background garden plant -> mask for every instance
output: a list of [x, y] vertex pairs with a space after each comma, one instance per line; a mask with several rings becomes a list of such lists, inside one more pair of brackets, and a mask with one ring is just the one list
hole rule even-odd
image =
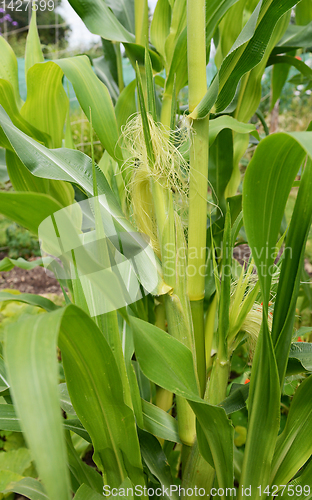
[[[195, 493], [195, 486], [209, 492], [215, 487], [219, 498], [244, 497], [244, 488], [250, 488], [252, 498], [281, 497], [311, 498], [311, 344], [296, 343], [294, 324], [306, 242], [312, 221], [312, 131], [279, 133], [260, 138], [251, 120], [261, 104], [261, 78], [267, 66], [273, 65], [272, 106], [279, 95], [292, 65], [310, 82], [312, 69], [295, 57], [298, 50], [308, 51], [311, 46], [312, 7], [310, 0], [224, 0], [158, 0], [150, 26], [146, 0], [119, 2], [70, 0], [73, 7], [91, 31], [103, 37], [103, 56], [94, 71], [86, 55], [44, 62], [33, 14], [26, 45], [27, 98], [24, 104], [19, 95], [16, 58], [10, 46], [0, 37], [0, 138], [13, 191], [0, 192], [0, 212], [37, 235], [40, 224], [52, 215], [56, 242], [62, 242], [56, 221], [60, 210], [68, 206], [76, 241], [97, 240], [96, 253], [90, 256], [99, 269], [108, 268], [126, 252], [122, 240], [130, 233], [136, 242], [140, 231], [151, 241], [134, 271], [145, 290], [155, 269], [155, 288], [135, 303], [101, 314], [92, 314], [93, 295], [88, 294], [74, 251], [62, 265], [72, 267], [71, 272], [60, 277], [65, 303], [63, 307], [41, 296], [0, 292], [0, 300], [24, 302], [44, 314], [33, 314], [33, 309], [6, 326], [0, 369], [3, 382], [0, 409], [0, 428], [4, 431], [22, 432], [37, 470], [2, 471], [4, 495], [14, 491], [31, 499], [96, 499], [112, 488], [144, 487], [179, 485]], [[63, 85], [64, 74], [71, 84], [90, 124], [90, 138], [95, 131], [105, 151], [97, 166], [94, 159], [74, 149], [68, 118], [69, 100]], [[74, 198], [78, 190], [93, 208], [94, 226], [83, 236]], [[286, 386], [299, 374], [300, 384], [292, 400], [286, 422], [280, 427], [280, 406]], [[247, 268], [232, 260], [232, 249], [244, 235], [253, 253]], [[252, 364], [230, 388], [231, 363], [239, 356], [248, 360], [250, 350]], [[281, 226], [287, 199], [295, 181], [300, 187], [287, 231]], [[76, 434], [92, 445], [97, 471], [81, 460]], [[239, 163], [250, 143], [257, 145], [244, 177], [242, 195], [238, 194], [241, 178]], [[125, 87], [122, 71], [122, 46], [136, 72], [136, 79]], [[207, 89], [206, 71], [213, 39], [218, 71]], [[246, 437], [234, 424], [237, 411], [249, 417]], [[35, 264], [6, 258], [1, 264], [4, 269]], [[179, 95], [188, 86], [188, 110], [181, 109]], [[99, 290], [110, 300], [105, 284], [97, 283]], [[108, 232], [111, 225], [119, 238], [114, 240]], [[281, 248], [285, 248], [278, 263], [273, 264]], [[52, 250], [43, 238], [42, 249]], [[177, 498], [173, 487], [168, 495]], [[250, 384], [243, 383], [250, 373]]]

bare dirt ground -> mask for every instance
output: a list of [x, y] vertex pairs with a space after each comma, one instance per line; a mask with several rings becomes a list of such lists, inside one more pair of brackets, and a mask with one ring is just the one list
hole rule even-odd
[[[0, 272], [0, 290], [7, 289], [16, 289], [23, 293], [44, 294], [49, 293], [62, 294], [60, 286], [57, 280], [47, 275], [44, 268], [38, 266], [31, 270], [26, 270], [15, 267], [11, 271], [5, 272]], [[4, 258], [6, 254], [0, 254], [0, 261]]]

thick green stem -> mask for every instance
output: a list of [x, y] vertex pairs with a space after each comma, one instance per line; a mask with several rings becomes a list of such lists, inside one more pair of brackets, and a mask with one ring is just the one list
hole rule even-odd
[[145, 47], [148, 42], [148, 4], [147, 0], [135, 0], [135, 31], [136, 43]]
[[203, 300], [196, 301], [191, 301], [191, 307], [192, 315], [194, 331], [195, 346], [198, 376], [201, 396], [203, 396], [205, 391], [206, 381], [206, 371], [205, 348], [204, 318], [204, 307]]
[[214, 329], [216, 312], [217, 304], [217, 295], [216, 293], [213, 299], [208, 308], [205, 324], [205, 346], [206, 362], [207, 372], [210, 367], [212, 359], [211, 358], [211, 352], [213, 340]]

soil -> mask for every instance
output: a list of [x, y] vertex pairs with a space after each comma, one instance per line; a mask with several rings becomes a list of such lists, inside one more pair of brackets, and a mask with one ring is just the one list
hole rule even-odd
[[[0, 272], [0, 290], [7, 289], [17, 289], [22, 293], [43, 294], [50, 293], [62, 295], [61, 287], [56, 279], [48, 276], [44, 268], [39, 266], [30, 270], [26, 270], [15, 267], [11, 271], [5, 272]], [[6, 255], [0, 252], [0, 260], [2, 260]]]

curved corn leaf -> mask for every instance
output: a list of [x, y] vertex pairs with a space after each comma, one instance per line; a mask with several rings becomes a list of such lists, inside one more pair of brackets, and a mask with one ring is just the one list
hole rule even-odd
[[[90, 31], [95, 34], [100, 35], [102, 38], [114, 41], [123, 42], [134, 42], [136, 37], [126, 29], [117, 18], [109, 7], [119, 6], [122, 4], [119, 0], [116, 2], [96, 0], [70, 0], [69, 2]], [[133, 27], [133, 17], [131, 21], [131, 30]], [[129, 12], [128, 18], [129, 20], [130, 10]], [[129, 22], [127, 22], [129, 28]]]
[[142, 399], [142, 406], [144, 430], [160, 438], [171, 441], [179, 443], [180, 441], [178, 431], [178, 425], [176, 420], [169, 414], [160, 408]]
[[40, 41], [37, 28], [36, 19], [36, 10], [32, 9], [31, 19], [26, 39], [25, 58], [25, 77], [27, 83], [27, 77], [28, 71], [34, 64], [39, 63], [45, 61], [42, 53]]
[[[51, 138], [46, 134], [40, 131], [27, 122], [21, 115], [17, 107], [14, 94], [13, 88], [10, 82], [4, 79], [0, 79], [0, 104], [5, 110], [14, 124], [22, 131], [31, 137], [44, 144], [48, 147], [52, 146], [51, 145]], [[13, 150], [11, 146], [4, 134], [0, 127], [0, 145], [8, 149]]]
[[[62, 181], [42, 178], [35, 176], [29, 171], [14, 152], [7, 150], [6, 153], [6, 160], [8, 172], [13, 186], [15, 190], [21, 192], [16, 194], [15, 198], [11, 198], [12, 203], [14, 199], [16, 206], [13, 208], [17, 209], [17, 205], [20, 204], [22, 199], [24, 199], [25, 203], [31, 203], [31, 199], [23, 197], [23, 193], [32, 192], [35, 196], [38, 193], [45, 194], [55, 201], [56, 204], [60, 204], [62, 206], [67, 206], [73, 203], [74, 197], [74, 191], [71, 185]], [[43, 212], [39, 207], [39, 213]], [[33, 212], [32, 207], [31, 208], [31, 212]]]
[[43, 132], [50, 135], [52, 141], [51, 148], [58, 148], [62, 146], [63, 131], [68, 108], [69, 106], [69, 100], [64, 89], [62, 84], [63, 72], [53, 61], [35, 64], [27, 71], [27, 98], [21, 109], [21, 115], [31, 124], [37, 127]]
[[298, 342], [296, 343], [292, 343], [290, 348], [289, 357], [289, 362], [293, 360], [298, 360], [301, 368], [301, 372], [306, 371], [312, 372], [312, 344], [304, 342]]
[[213, 0], [206, 3], [206, 38], [208, 43], [209, 43], [219, 23], [222, 18], [231, 7], [239, 1], [237, 0]]
[[90, 62], [87, 56], [78, 56], [69, 58], [57, 60], [51, 64], [58, 64], [66, 76], [71, 82], [73, 86], [78, 100], [88, 120], [90, 119], [90, 107], [92, 116], [92, 125], [103, 146], [116, 161], [122, 162], [122, 154], [118, 142], [119, 137], [114, 109], [107, 87], [100, 81], [91, 68]]
[[[132, 316], [130, 320], [133, 332], [136, 357], [144, 374], [152, 381], [164, 388], [182, 397], [187, 399], [194, 412], [203, 431], [203, 438], [209, 443], [218, 480], [219, 486], [225, 489], [233, 486], [233, 428], [223, 409], [219, 407], [209, 405], [200, 398], [193, 363], [192, 353], [185, 345], [155, 326]], [[219, 422], [217, 427], [214, 423]], [[221, 498], [225, 498], [224, 494]]]
[[100, 469], [104, 472], [107, 484], [117, 488], [128, 475], [135, 484], [144, 484], [142, 468], [133, 412], [123, 401], [123, 389], [115, 358], [104, 336], [89, 317], [75, 306], [68, 306], [63, 315], [60, 332], [60, 345], [68, 390], [74, 407], [79, 418], [91, 437], [95, 451], [94, 459]]
[[60, 306], [58, 306], [48, 299], [39, 295], [23, 293], [19, 294], [13, 294], [6, 292], [0, 291], [0, 302], [5, 301], [14, 301], [26, 303], [38, 307], [40, 307], [48, 312], [54, 311], [60, 308]]
[[212, 145], [217, 136], [221, 131], [225, 129], [229, 129], [241, 134], [249, 134], [253, 135], [256, 139], [260, 141], [260, 138], [255, 126], [253, 124], [240, 122], [231, 116], [225, 115], [209, 121], [209, 142], [210, 146]]
[[[103, 500], [103, 494], [100, 495], [100, 494], [95, 491], [85, 484], [84, 484], [80, 486], [75, 495], [73, 500]], [[115, 497], [117, 498], [120, 496], [118, 495]]]
[[236, 40], [231, 50], [224, 60], [219, 71], [218, 76], [208, 90], [203, 99], [191, 114], [191, 118], [204, 118], [209, 112], [214, 102], [214, 97], [216, 93], [216, 87], [218, 84], [218, 96], [214, 108], [214, 112], [219, 112], [225, 109], [230, 103], [234, 97], [237, 86], [242, 76], [256, 66], [262, 59], [265, 53], [266, 48], [269, 42], [274, 28], [281, 16], [297, 3], [293, 0], [281, 0], [266, 2], [261, 1], [258, 4], [247, 23]]
[[[110, 61], [106, 59], [105, 55], [100, 57], [93, 59], [93, 66], [96, 74], [101, 81], [105, 84], [109, 91], [111, 97], [114, 102], [116, 102], [118, 98], [119, 94], [119, 90], [118, 85], [113, 76]], [[117, 58], [113, 47], [113, 43], [105, 40], [106, 43], [111, 45], [114, 53], [115, 58]]]
[[0, 211], [2, 214], [26, 228], [34, 234], [38, 234], [38, 227], [44, 219], [62, 208], [62, 205], [47, 194], [42, 194], [31, 192], [6, 192], [2, 191], [0, 194]]
[[267, 137], [261, 141], [256, 150], [255, 154], [248, 167], [244, 182], [243, 199], [244, 223], [249, 242], [253, 252], [253, 257], [258, 268], [259, 278], [261, 283], [264, 302], [264, 308], [267, 308], [269, 298], [271, 278], [270, 267], [274, 263], [275, 248], [286, 202], [295, 177], [306, 154], [312, 155], [312, 132], [307, 132], [293, 133], [278, 133]]
[[26, 261], [26, 260], [22, 258], [18, 258], [17, 260], [8, 258], [9, 257], [6, 257], [0, 261], [0, 271], [3, 272], [9, 271], [15, 267], [20, 267], [18, 268], [29, 270], [33, 268], [43, 264], [43, 259], [39, 259], [34, 261]]
[[[8, 404], [0, 404], [0, 430], [16, 432], [21, 432], [20, 419], [17, 415], [14, 405]], [[80, 436], [88, 442], [92, 444], [91, 438], [78, 419], [67, 419], [63, 421], [63, 425], [64, 429], [71, 431], [75, 433]]]
[[10, 483], [5, 490], [5, 493], [13, 492], [21, 495], [25, 496], [31, 500], [50, 500], [45, 491], [43, 487], [39, 481], [33, 478], [29, 477], [25, 477], [19, 481]]
[[311, 438], [312, 432], [312, 377], [310, 376], [302, 382], [296, 392], [291, 404], [285, 427], [283, 431], [278, 438], [272, 464], [272, 469], [270, 483], [278, 485], [287, 484], [291, 479], [312, 455], [312, 442]]
[[123, 90], [118, 98], [115, 108], [115, 112], [119, 130], [121, 130], [121, 127], [126, 124], [129, 117], [137, 112], [135, 97], [136, 84], [136, 80], [131, 81]]
[[312, 461], [309, 460], [308, 464], [304, 467], [300, 474], [295, 477], [287, 486], [283, 492], [282, 488], [275, 498], [282, 499], [290, 499], [294, 497], [299, 500], [310, 500], [312, 496]]
[[155, 9], [153, 16], [150, 28], [150, 36], [151, 42], [164, 59], [166, 58], [165, 50], [165, 46], [166, 40], [169, 34], [171, 21], [171, 8], [170, 4], [168, 0], [158, 0]]
[[296, 24], [299, 25], [307, 25], [311, 20], [312, 22], [312, 4], [310, 0], [302, 0], [297, 4], [296, 9]]
[[290, 24], [287, 29], [284, 35], [272, 52], [274, 54], [289, 52], [301, 48], [307, 49], [311, 47], [312, 26], [312, 22], [311, 22], [305, 26], [298, 26]]
[[299, 60], [295, 57], [288, 55], [272, 55], [269, 59], [267, 65], [267, 66], [271, 65], [280, 64], [292, 66], [299, 70], [302, 75], [307, 77], [311, 79], [312, 77], [312, 69], [306, 64], [303, 61]]
[[312, 221], [312, 202], [311, 198], [312, 182], [312, 162], [309, 158], [302, 176], [294, 210], [290, 224], [286, 241], [286, 246], [278, 286], [273, 318], [272, 335], [278, 366], [281, 385], [283, 384], [294, 325], [296, 304], [300, 283], [301, 271], [303, 267], [305, 247]]
[[[37, 465], [38, 470], [51, 500], [55, 498], [67, 498], [68, 492], [64, 445], [57, 382], [57, 360], [55, 355], [58, 335], [69, 393], [77, 414], [91, 437], [95, 451], [94, 458], [99, 468], [104, 471], [106, 483], [117, 487], [129, 475], [134, 484], [144, 485], [144, 480], [133, 412], [123, 401], [123, 393], [121, 380], [113, 353], [103, 335], [92, 320], [81, 309], [71, 305], [55, 312], [28, 318], [10, 326], [7, 332], [6, 347], [6, 361], [15, 407], [21, 420], [21, 425]], [[50, 438], [43, 438], [47, 433]]]
[[15, 409], [21, 421], [21, 425], [39, 473], [42, 479], [49, 498], [55, 498], [67, 500], [71, 498], [69, 477], [67, 467], [66, 450], [63, 433], [57, 386], [58, 370], [58, 364], [56, 356], [56, 344], [61, 317], [63, 310], [48, 314], [34, 317], [28, 317], [9, 326], [7, 330], [5, 360]]
[[83, 484], [87, 485], [99, 493], [102, 493], [103, 489], [103, 480], [100, 474], [93, 468], [89, 466], [84, 462], [80, 458], [78, 454], [73, 445], [71, 437], [69, 431], [66, 431], [65, 435], [66, 437], [67, 450], [68, 462], [68, 466], [73, 476], [77, 481], [79, 485]]
[[5, 80], [9, 82], [12, 87], [14, 95], [14, 100], [17, 104], [18, 109], [22, 106], [22, 101], [19, 94], [18, 69], [17, 60], [15, 55], [11, 47], [2, 35], [0, 38], [0, 78]]
[[[148, 468], [153, 475], [158, 479], [160, 483], [165, 489], [165, 491], [170, 491], [170, 487], [173, 483], [173, 479], [171, 473], [170, 467], [167, 460], [166, 456], [157, 438], [148, 433], [143, 431], [139, 431], [140, 447], [143, 459]], [[178, 500], [179, 496], [176, 492], [170, 495], [166, 494], [164, 496], [165, 498], [169, 498], [173, 500]]]

